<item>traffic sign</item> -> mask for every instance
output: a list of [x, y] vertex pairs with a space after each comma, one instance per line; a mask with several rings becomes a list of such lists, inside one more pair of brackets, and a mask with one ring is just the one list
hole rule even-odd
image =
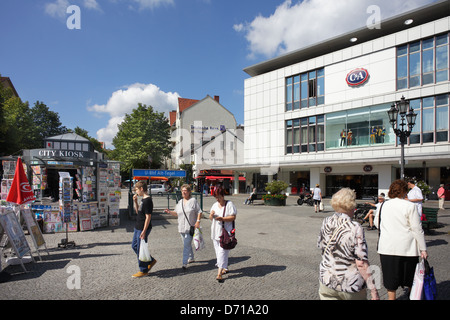
[[186, 171], [182, 170], [164, 170], [144, 169], [132, 169], [132, 174], [134, 178], [134, 176], [145, 177], [168, 177], [166, 178], [175, 177], [186, 177]]

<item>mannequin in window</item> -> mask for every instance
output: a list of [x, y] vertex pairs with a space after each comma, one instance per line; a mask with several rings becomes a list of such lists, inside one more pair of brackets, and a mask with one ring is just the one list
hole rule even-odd
[[382, 132], [382, 128], [377, 126], [377, 132], [376, 141], [377, 143], [381, 143], [382, 142], [381, 140]]
[[353, 130], [349, 129], [347, 137], [347, 145], [352, 145], [352, 131]]
[[343, 129], [340, 134], [341, 139], [340, 142], [340, 146], [345, 146], [346, 134], [345, 129]]
[[376, 140], [377, 129], [373, 126], [372, 125], [370, 136], [371, 144], [375, 144]]

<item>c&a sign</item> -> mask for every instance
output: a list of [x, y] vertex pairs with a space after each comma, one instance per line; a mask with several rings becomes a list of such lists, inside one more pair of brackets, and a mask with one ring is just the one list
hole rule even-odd
[[348, 85], [353, 87], [361, 85], [366, 82], [369, 78], [369, 73], [366, 69], [362, 68], [358, 68], [349, 72], [346, 77], [346, 81]]

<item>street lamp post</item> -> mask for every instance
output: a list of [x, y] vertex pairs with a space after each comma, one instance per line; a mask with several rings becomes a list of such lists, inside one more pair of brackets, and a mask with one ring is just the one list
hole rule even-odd
[[[395, 133], [399, 138], [401, 146], [401, 179], [404, 179], [404, 171], [405, 163], [404, 150], [404, 146], [407, 141], [407, 139], [410, 135], [415, 124], [416, 119], [417, 115], [414, 111], [410, 106], [409, 100], [407, 100], [402, 96], [401, 100], [394, 103], [396, 104], [392, 104], [390, 109], [388, 112], [389, 120]], [[400, 119], [397, 118], [400, 114]], [[401, 122], [398, 121], [401, 120]]]

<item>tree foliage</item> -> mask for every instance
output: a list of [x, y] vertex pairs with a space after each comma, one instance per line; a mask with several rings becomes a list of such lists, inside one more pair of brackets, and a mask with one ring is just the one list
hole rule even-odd
[[[99, 152], [106, 153], [107, 153], [105, 149], [103, 149], [103, 147], [102, 143], [97, 140], [97, 139], [90, 136], [89, 137], [88, 131], [77, 126], [73, 131], [74, 133], [87, 139], [92, 143], [95, 150]], [[68, 130], [71, 131], [73, 130]]]
[[122, 123], [118, 125], [118, 132], [113, 140], [114, 149], [111, 155], [113, 159], [121, 161], [121, 170], [128, 172], [133, 168], [149, 168], [149, 155], [152, 159], [151, 164], [151, 168], [160, 168], [163, 163], [165, 157], [169, 157], [171, 152], [170, 137], [170, 128], [168, 120], [162, 112], [154, 111], [154, 107], [139, 103], [137, 108], [133, 110], [131, 114], [126, 114]]
[[[43, 148], [45, 138], [66, 133], [71, 131], [62, 125], [58, 113], [50, 110], [48, 106], [40, 101], [36, 101], [33, 107], [30, 108], [28, 102], [24, 102], [18, 97], [14, 96], [12, 90], [4, 87], [0, 83], [0, 156], [17, 155], [21, 155], [21, 150]], [[87, 131], [77, 127], [74, 131], [92, 141], [96, 150], [101, 151], [101, 144], [95, 139], [88, 136]]]

